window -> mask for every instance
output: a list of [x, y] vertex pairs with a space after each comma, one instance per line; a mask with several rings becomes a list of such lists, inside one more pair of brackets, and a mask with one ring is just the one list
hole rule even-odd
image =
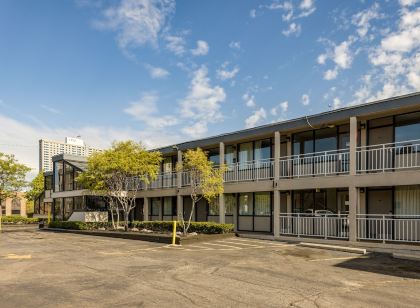
[[159, 198], [152, 198], [151, 211], [151, 216], [159, 216], [159, 214], [161, 206], [161, 199]]
[[271, 157], [271, 139], [265, 139], [263, 140], [259, 140], [255, 142], [254, 156], [254, 160], [259, 160], [270, 159]]
[[252, 193], [243, 193], [239, 194], [239, 215], [253, 215], [253, 202]]
[[220, 211], [219, 204], [219, 198], [214, 198], [209, 204], [209, 215], [211, 216], [215, 216], [219, 215]]
[[228, 164], [226, 165], [232, 164], [236, 162], [235, 152], [235, 148], [231, 145], [227, 145], [225, 149], [225, 164]]
[[270, 192], [258, 192], [260, 193], [255, 193], [254, 199], [255, 198], [254, 212], [256, 216], [270, 216], [271, 214], [271, 196]]
[[293, 135], [293, 155], [305, 154], [309, 153], [313, 153], [314, 149], [313, 131], [305, 131], [307, 132], [298, 133]]
[[173, 161], [173, 157], [171, 156], [169, 157], [165, 157], [163, 160], [163, 167], [162, 171], [165, 173], [171, 173], [174, 169], [174, 165], [175, 165]]
[[63, 161], [57, 161], [55, 162], [54, 163], [54, 185], [55, 183], [54, 191], [63, 191]]
[[68, 220], [71, 215], [73, 211], [73, 197], [67, 197], [69, 198], [64, 198], [64, 220]]
[[76, 180], [77, 178], [81, 173], [81, 171], [77, 169], [74, 169], [74, 188], [75, 190], [79, 190], [83, 189], [83, 186]]
[[20, 215], [21, 213], [21, 200], [17, 198], [13, 198], [15, 199], [12, 199], [11, 210], [11, 214], [14, 215]]
[[45, 190], [51, 190], [52, 188], [52, 176], [45, 176]]
[[335, 128], [327, 128], [323, 129], [315, 130], [315, 152], [321, 152], [335, 150], [337, 149], [337, 129]]
[[395, 187], [395, 191], [394, 195], [395, 201], [395, 214], [400, 215], [420, 215], [420, 186], [403, 186]]
[[73, 171], [74, 170], [72, 166], [66, 163], [64, 165], [64, 177], [65, 191], [70, 191], [74, 189], [73, 184], [74, 180], [74, 176]]
[[81, 196], [77, 196], [79, 197], [74, 197], [74, 211], [78, 210], [80, 210], [78, 211], [83, 210], [84, 206], [83, 197]]
[[163, 211], [163, 215], [166, 216], [171, 216], [176, 215], [174, 209], [174, 205], [173, 198], [171, 197], [164, 197], [163, 202], [164, 202]]
[[235, 208], [236, 210], [237, 199], [235, 194], [225, 194], [225, 215], [233, 215]]
[[395, 117], [395, 142], [400, 142], [405, 141], [416, 140], [420, 139], [420, 112], [416, 112], [414, 113], [400, 115]]
[[62, 220], [62, 198], [57, 198], [55, 199], [54, 200], [54, 220]]
[[239, 162], [242, 163], [243, 163], [254, 160], [253, 159], [253, 143], [251, 142], [247, 142], [249, 143], [243, 143], [239, 145]]
[[214, 165], [218, 165], [220, 164], [220, 160], [219, 149], [217, 148], [213, 148], [215, 149], [211, 149], [207, 150], [209, 161], [213, 162]]

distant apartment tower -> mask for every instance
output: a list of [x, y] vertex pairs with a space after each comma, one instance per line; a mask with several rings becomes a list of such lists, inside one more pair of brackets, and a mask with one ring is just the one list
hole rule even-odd
[[53, 171], [52, 158], [53, 156], [59, 154], [68, 154], [80, 156], [88, 156], [95, 152], [101, 151], [101, 150], [90, 147], [80, 138], [66, 137], [64, 142], [51, 141], [43, 139], [39, 139], [39, 170], [49, 171]]

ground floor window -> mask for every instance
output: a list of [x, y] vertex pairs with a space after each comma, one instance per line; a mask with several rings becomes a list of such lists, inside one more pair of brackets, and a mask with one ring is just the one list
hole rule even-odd
[[416, 185], [414, 186], [403, 186], [395, 187], [394, 197], [395, 199], [395, 214], [400, 215], [420, 215], [420, 186]]
[[159, 198], [152, 198], [151, 207], [151, 216], [159, 216], [159, 214], [161, 206], [161, 199]]
[[67, 197], [69, 198], [64, 198], [64, 220], [67, 220], [71, 215], [73, 211], [73, 197]]
[[312, 190], [301, 190], [293, 191], [292, 204], [294, 213], [300, 213], [313, 214], [315, 213], [348, 214], [349, 200], [348, 189], [314, 189]]
[[240, 193], [239, 196], [239, 215], [253, 215], [253, 202], [252, 193]]
[[271, 193], [269, 192], [259, 192], [254, 194], [254, 204], [255, 202], [254, 208], [254, 212], [255, 216], [270, 216], [271, 214]]
[[224, 196], [225, 202], [225, 214], [228, 215], [233, 215], [234, 211], [236, 208], [237, 203], [237, 199], [235, 194], [225, 194], [225, 198]]
[[62, 215], [62, 208], [63, 204], [62, 198], [57, 198], [55, 199], [54, 200], [54, 220], [62, 220], [63, 216]]
[[210, 202], [209, 203], [209, 215], [212, 216], [218, 216], [220, 212], [219, 203], [219, 198], [217, 197]]
[[166, 216], [176, 216], [176, 204], [173, 197], [164, 197], [163, 200], [163, 215]]
[[74, 203], [73, 205], [74, 211], [83, 210], [84, 207], [83, 196], [77, 196], [79, 197], [74, 197]]

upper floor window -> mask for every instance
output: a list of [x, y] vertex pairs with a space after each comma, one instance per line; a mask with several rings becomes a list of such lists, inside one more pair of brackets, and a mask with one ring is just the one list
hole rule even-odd
[[218, 148], [215, 148], [207, 150], [209, 160], [215, 165], [219, 165], [220, 163], [220, 159], [219, 150]]
[[63, 161], [58, 161], [54, 162], [54, 168], [53, 166], [54, 172], [54, 191], [63, 191], [64, 188], [63, 183], [64, 185], [63, 178]]
[[420, 139], [420, 112], [411, 113], [402, 115], [395, 116], [395, 142], [407, 141]]

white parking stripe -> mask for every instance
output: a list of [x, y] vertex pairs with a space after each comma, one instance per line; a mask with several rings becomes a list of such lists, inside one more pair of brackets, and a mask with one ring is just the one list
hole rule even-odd
[[193, 248], [198, 248], [204, 250], [215, 250], [214, 248], [208, 247], [197, 245], [192, 245], [188, 247]]
[[257, 245], [253, 244], [243, 243], [235, 241], [232, 241], [222, 240], [217, 242], [221, 242], [231, 244], [246, 246], [250, 246], [256, 248], [263, 248], [264, 246]]
[[277, 246], [281, 247], [282, 246], [295, 246], [295, 244], [291, 244], [278, 242], [279, 243], [268, 240], [260, 240], [246, 239], [240, 238], [242, 239], [236, 238], [235, 237], [235, 241], [251, 242], [256, 243], [268, 245]]
[[208, 245], [220, 246], [227, 247], [235, 249], [241, 249], [243, 248], [229, 245], [214, 243], [205, 243]]

